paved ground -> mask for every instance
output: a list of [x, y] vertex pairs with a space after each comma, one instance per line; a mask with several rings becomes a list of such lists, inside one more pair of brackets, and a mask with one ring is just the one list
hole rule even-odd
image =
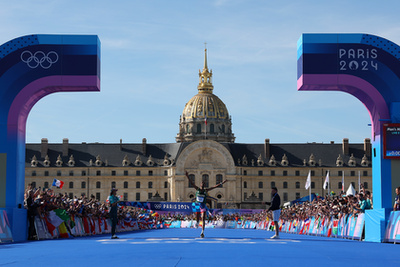
[[48, 240], [0, 245], [0, 266], [110, 266], [188, 266], [192, 267], [199, 266], [311, 266], [400, 266], [399, 254], [400, 245], [375, 243], [281, 233], [281, 239], [277, 240], [269, 239], [274, 232], [261, 230], [239, 229], [206, 229], [206, 235], [204, 239], [199, 238], [200, 229], [163, 229], [155, 230], [139, 231], [119, 234], [120, 239], [112, 239], [108, 236], [82, 237], [71, 239]]

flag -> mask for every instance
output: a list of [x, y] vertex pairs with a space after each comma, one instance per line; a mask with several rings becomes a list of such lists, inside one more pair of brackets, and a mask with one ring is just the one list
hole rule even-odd
[[[305, 189], [308, 189], [311, 185], [311, 171], [309, 171], [306, 182], [305, 187]], [[311, 200], [310, 201], [311, 203]]]
[[328, 170], [326, 177], [323, 187], [324, 191], [325, 190], [329, 187], [329, 172]]
[[205, 125], [207, 125], [207, 116], [205, 116]]
[[361, 183], [360, 174], [360, 170], [358, 173], [358, 190], [360, 193], [361, 189]]
[[54, 179], [52, 185], [52, 186], [56, 186], [58, 188], [62, 189], [62, 188], [64, 184], [64, 182], [55, 178]]
[[344, 184], [344, 170], [342, 173], [342, 192], [344, 193], [345, 192], [344, 187], [345, 189]]

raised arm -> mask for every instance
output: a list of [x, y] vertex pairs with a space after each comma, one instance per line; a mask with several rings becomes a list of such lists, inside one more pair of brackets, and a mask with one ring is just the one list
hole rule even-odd
[[222, 185], [228, 181], [226, 180], [224, 180], [224, 181], [218, 184], [217, 184], [214, 186], [206, 189], [206, 191], [209, 191], [214, 189], [220, 186], [221, 185]]
[[187, 170], [185, 174], [188, 179], [190, 184], [197, 190], [199, 189], [199, 187], [195, 185], [189, 177]]

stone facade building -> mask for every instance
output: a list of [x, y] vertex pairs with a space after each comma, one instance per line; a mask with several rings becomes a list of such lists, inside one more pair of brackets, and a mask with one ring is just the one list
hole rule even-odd
[[328, 170], [330, 174], [330, 190], [337, 194], [341, 191], [343, 174], [346, 190], [351, 182], [357, 191], [359, 179], [368, 190], [372, 191], [371, 145], [369, 139], [364, 139], [364, 143], [350, 144], [348, 139], [344, 138], [341, 144], [332, 143], [278, 144], [271, 143], [269, 139], [257, 144], [236, 143], [228, 110], [223, 102], [213, 93], [212, 74], [207, 65], [207, 55], [205, 50], [204, 68], [199, 73], [198, 93], [185, 106], [180, 120], [176, 143], [152, 144], [143, 139], [141, 143], [129, 144], [121, 142], [112, 144], [96, 143], [88, 143], [74, 144], [65, 139], [60, 144], [50, 144], [44, 137], [39, 144], [26, 144], [26, 184], [32, 184], [36, 187], [50, 187], [55, 178], [64, 182], [64, 187], [55, 191], [73, 196], [92, 195], [101, 200], [106, 200], [111, 188], [119, 188], [118, 194], [126, 201], [159, 201], [188, 202], [193, 200], [195, 192], [185, 175], [186, 171], [197, 186], [203, 181], [212, 186], [226, 179], [229, 181], [222, 186], [210, 192], [211, 197], [208, 204], [213, 208], [265, 208], [264, 202], [270, 200], [270, 188], [276, 186], [284, 203], [308, 195], [305, 185], [307, 175], [311, 170], [312, 180], [312, 192], [323, 196], [329, 191], [322, 188]]

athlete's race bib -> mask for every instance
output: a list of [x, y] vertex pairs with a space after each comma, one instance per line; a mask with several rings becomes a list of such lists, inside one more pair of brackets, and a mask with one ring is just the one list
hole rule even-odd
[[196, 198], [197, 202], [201, 202], [200, 203], [204, 202], [205, 197], [200, 195], [199, 194]]

